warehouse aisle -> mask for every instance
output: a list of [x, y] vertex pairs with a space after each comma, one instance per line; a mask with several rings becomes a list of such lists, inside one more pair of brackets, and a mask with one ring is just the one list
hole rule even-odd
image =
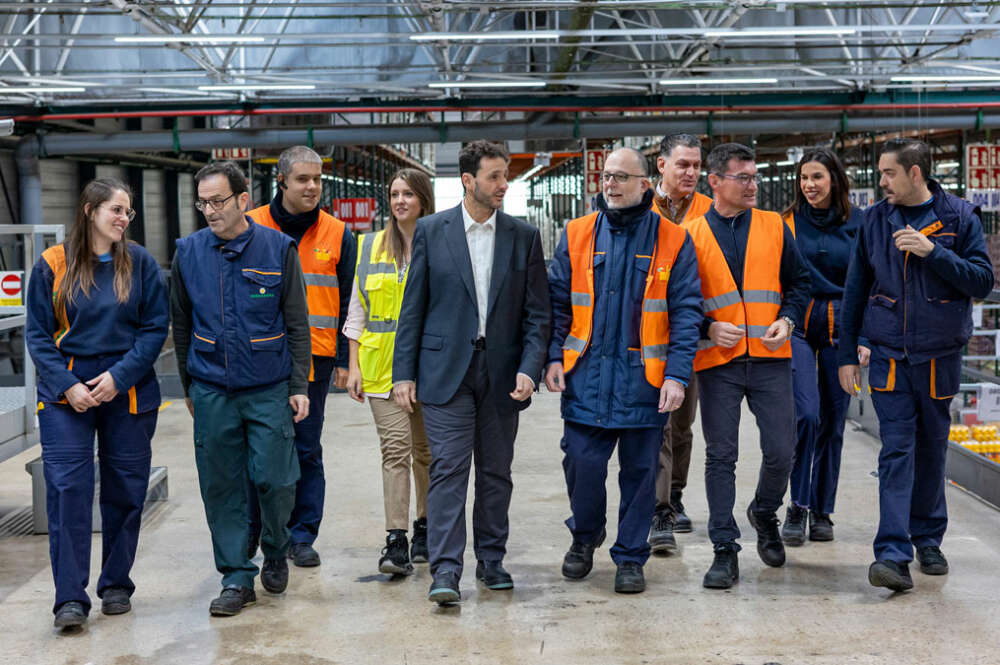
[[[84, 632], [60, 636], [51, 626], [52, 589], [45, 536], [0, 534], [0, 660], [5, 663], [101, 664], [292, 663], [690, 663], [695, 664], [1000, 663], [1000, 513], [954, 487], [947, 490], [952, 524], [943, 546], [953, 572], [945, 578], [930, 578], [913, 569], [915, 592], [896, 596], [868, 585], [866, 575], [877, 513], [876, 442], [862, 432], [847, 433], [834, 541], [789, 549], [786, 567], [770, 570], [759, 561], [742, 511], [751, 498], [759, 455], [752, 418], [744, 411], [742, 458], [738, 471], [737, 519], [744, 533], [740, 583], [730, 592], [702, 590], [701, 578], [713, 558], [705, 530], [707, 511], [702, 480], [703, 440], [696, 432], [692, 479], [684, 501], [695, 524], [695, 533], [678, 535], [680, 554], [651, 560], [646, 567], [647, 593], [623, 597], [612, 593], [614, 569], [605, 546], [597, 553], [594, 572], [582, 582], [563, 581], [558, 570], [570, 537], [562, 522], [569, 510], [560, 465], [558, 398], [542, 393], [522, 416], [515, 460], [508, 567], [515, 580], [514, 592], [491, 592], [475, 587], [472, 551], [467, 552], [462, 605], [443, 610], [425, 600], [430, 578], [424, 563], [410, 579], [391, 580], [377, 572], [376, 561], [384, 540], [378, 445], [369, 410], [339, 394], [328, 399], [325, 444], [328, 484], [326, 516], [317, 545], [324, 564], [316, 569], [292, 569], [288, 593], [271, 597], [258, 586], [258, 604], [233, 619], [209, 618], [208, 603], [219, 591], [194, 465], [190, 418], [181, 401], [164, 408], [154, 443], [154, 465], [169, 466], [170, 500], [147, 511], [134, 573], [137, 588], [131, 614], [106, 618], [95, 609]], [[39, 453], [37, 448], [0, 466], [0, 514], [28, 506], [31, 494], [23, 464]], [[617, 509], [617, 485], [613, 469], [608, 482], [613, 526]], [[95, 537], [92, 582], [96, 580], [100, 541]]]

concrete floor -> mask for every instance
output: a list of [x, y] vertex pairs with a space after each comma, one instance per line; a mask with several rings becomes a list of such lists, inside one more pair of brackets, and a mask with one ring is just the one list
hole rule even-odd
[[[705, 531], [707, 508], [702, 487], [703, 441], [697, 432], [690, 488], [684, 498], [696, 531], [678, 536], [682, 552], [672, 557], [651, 559], [645, 568], [648, 590], [638, 596], [618, 596], [612, 590], [614, 567], [604, 546], [597, 554], [594, 572], [582, 582], [563, 581], [558, 570], [570, 537], [562, 522], [569, 510], [560, 466], [558, 398], [542, 393], [522, 417], [515, 461], [508, 568], [516, 580], [513, 593], [477, 589], [470, 548], [461, 605], [443, 610], [425, 600], [430, 578], [425, 564], [410, 578], [393, 580], [377, 573], [376, 562], [384, 538], [378, 443], [368, 407], [332, 394], [327, 407], [326, 444], [328, 487], [326, 518], [317, 546], [325, 562], [317, 569], [292, 569], [288, 592], [279, 598], [258, 590], [258, 604], [234, 618], [209, 618], [207, 608], [219, 588], [194, 467], [190, 419], [181, 401], [163, 409], [154, 445], [154, 465], [169, 466], [170, 500], [147, 512], [133, 575], [137, 588], [131, 614], [105, 618], [96, 608], [83, 632], [62, 636], [51, 627], [52, 584], [45, 536], [0, 535], [0, 663], [184, 664], [205, 663], [649, 663], [790, 664], [897, 663], [1000, 663], [1000, 513], [954, 487], [947, 490], [952, 524], [944, 545], [953, 573], [937, 579], [914, 572], [915, 591], [897, 595], [868, 586], [866, 574], [877, 515], [876, 442], [861, 432], [849, 432], [845, 446], [834, 541], [790, 549], [786, 567], [771, 570], [759, 562], [742, 511], [751, 498], [759, 455], [752, 418], [744, 411], [743, 458], [739, 467], [737, 518], [744, 532], [740, 583], [729, 592], [703, 590], [700, 581], [713, 556]], [[0, 465], [0, 515], [29, 505], [31, 492], [22, 464], [39, 453], [37, 448]], [[617, 488], [614, 467], [609, 478], [609, 531], [616, 524]], [[92, 581], [96, 580], [100, 541], [95, 535]]]

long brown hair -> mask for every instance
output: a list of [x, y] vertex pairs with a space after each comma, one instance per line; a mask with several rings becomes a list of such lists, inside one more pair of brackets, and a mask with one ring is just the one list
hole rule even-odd
[[[411, 168], [401, 168], [389, 179], [389, 186], [398, 179], [404, 181], [416, 195], [420, 203], [420, 217], [435, 213], [433, 188], [430, 178], [422, 171]], [[389, 258], [397, 263], [401, 263], [405, 255], [405, 246], [403, 236], [391, 207], [390, 200], [390, 214], [387, 222], [380, 249], [384, 250]]]
[[[92, 245], [94, 219], [98, 207], [112, 198], [116, 192], [124, 192], [132, 203], [132, 192], [128, 186], [115, 178], [99, 178], [88, 183], [84, 188], [78, 201], [74, 226], [70, 231], [64, 246], [66, 251], [66, 272], [56, 296], [56, 308], [58, 312], [67, 302], [72, 303], [79, 292], [89, 298], [90, 290], [94, 285], [94, 257]], [[111, 250], [115, 274], [114, 289], [118, 302], [124, 304], [129, 300], [132, 278], [132, 257], [127, 248], [128, 240], [124, 238], [119, 242], [113, 242]]]
[[822, 146], [818, 146], [806, 150], [796, 167], [795, 178], [795, 196], [790, 206], [784, 211], [783, 215], [793, 214], [799, 210], [801, 205], [806, 202], [801, 186], [801, 171], [804, 164], [811, 162], [817, 162], [823, 165], [829, 173], [831, 182], [830, 196], [831, 200], [831, 205], [837, 213], [837, 219], [841, 222], [846, 222], [850, 216], [851, 210], [849, 195], [849, 182], [844, 168], [838, 156], [831, 150]]

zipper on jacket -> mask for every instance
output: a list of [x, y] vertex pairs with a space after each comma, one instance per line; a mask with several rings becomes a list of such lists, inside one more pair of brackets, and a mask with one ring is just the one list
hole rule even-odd
[[910, 251], [907, 251], [904, 258], [903, 277], [903, 290], [902, 297], [904, 305], [903, 338], [903, 343], [904, 355], [908, 356], [908, 352], [906, 346], [907, 337], [906, 333], [907, 329], [907, 308], [908, 296], [906, 279], [907, 281], [907, 275], [908, 259], [910, 255]]
[[[223, 279], [222, 272], [224, 264], [220, 264], [219, 269], [220, 303], [220, 313], [223, 337], [225, 336], [224, 294], [223, 285]], [[227, 390], [229, 387], [229, 382], [228, 350], [224, 338], [223, 340], [224, 362], [226, 377]], [[221, 249], [220, 247], [219, 259], [222, 259]]]

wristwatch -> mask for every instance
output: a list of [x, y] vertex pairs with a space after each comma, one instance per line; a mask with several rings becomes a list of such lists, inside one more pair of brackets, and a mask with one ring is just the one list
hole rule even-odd
[[795, 322], [790, 317], [786, 316], [779, 317], [784, 320], [788, 324], [789, 328], [789, 335], [791, 335], [795, 328]]

